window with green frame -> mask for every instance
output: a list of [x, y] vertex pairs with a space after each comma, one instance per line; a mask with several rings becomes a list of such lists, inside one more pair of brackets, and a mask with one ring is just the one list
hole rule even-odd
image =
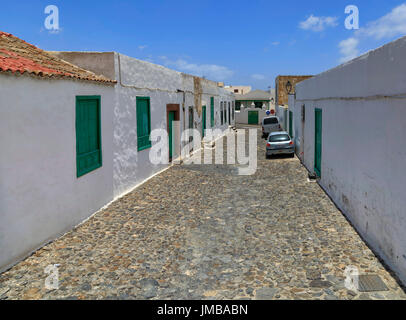
[[241, 111], [241, 102], [240, 101], [236, 101], [235, 104], [235, 110], [239, 111], [240, 109]]
[[102, 155], [101, 132], [101, 100], [100, 96], [76, 96], [76, 112], [75, 116], [76, 142], [76, 153], [77, 177], [80, 177], [102, 166]]
[[138, 151], [150, 148], [151, 146], [150, 136], [151, 130], [151, 125], [150, 102], [150, 97], [137, 97], [136, 100], [137, 127], [137, 147]]

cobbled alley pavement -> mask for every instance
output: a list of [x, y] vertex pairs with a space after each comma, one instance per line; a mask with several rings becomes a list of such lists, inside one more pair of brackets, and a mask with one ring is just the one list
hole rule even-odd
[[[253, 176], [238, 176], [237, 165], [174, 165], [99, 212], [84, 223], [62, 237], [45, 246], [26, 259], [0, 275], [0, 299], [262, 299], [405, 299], [406, 295], [390, 271], [385, 268], [317, 183], [307, 181], [308, 173], [297, 158], [280, 157], [265, 160], [265, 141], [258, 130], [258, 169]], [[356, 266], [362, 274], [375, 274], [380, 276], [390, 290], [375, 292], [361, 292], [345, 289], [346, 266]], [[45, 283], [48, 274], [43, 271], [47, 266], [56, 264], [59, 272], [59, 290], [46, 290]]]

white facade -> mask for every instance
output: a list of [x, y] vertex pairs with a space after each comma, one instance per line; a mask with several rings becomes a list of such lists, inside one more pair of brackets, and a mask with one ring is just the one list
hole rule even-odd
[[240, 111], [236, 111], [236, 123], [241, 124], [248, 124], [248, 115], [250, 111], [254, 111], [258, 112], [258, 124], [261, 124], [263, 118], [267, 116], [266, 111], [269, 109], [261, 108], [263, 109], [248, 107], [250, 108], [243, 107], [243, 104]]
[[[167, 129], [167, 104], [179, 104], [180, 131], [187, 129], [189, 122], [189, 107], [193, 107], [193, 118], [194, 128], [202, 132], [202, 106], [206, 106], [206, 128], [210, 130], [210, 111], [211, 97], [214, 97], [214, 129], [216, 128], [224, 130], [228, 128], [228, 119], [231, 113], [231, 125], [235, 124], [231, 108], [234, 95], [219, 87], [216, 82], [194, 77], [157, 65], [126, 56], [118, 53], [114, 53], [116, 79], [118, 83], [115, 96], [114, 123], [114, 196], [117, 197], [127, 192], [152, 175], [164, 169], [168, 165], [153, 165], [149, 159], [149, 149], [137, 151], [136, 96], [150, 97], [151, 105], [151, 129]], [[227, 121], [221, 125], [220, 116], [220, 102], [224, 102], [227, 106], [225, 109], [227, 113]], [[180, 155], [181, 145], [179, 137], [174, 148], [176, 156]], [[200, 87], [195, 89], [195, 84]], [[180, 137], [180, 132], [176, 136]]]
[[[179, 104], [180, 130], [188, 127], [188, 109], [192, 105], [194, 114], [194, 127], [202, 132], [201, 106], [206, 105], [206, 128], [210, 130], [210, 99], [214, 97], [214, 127], [224, 130], [229, 127], [228, 118], [231, 114], [231, 125], [235, 123], [232, 110], [233, 95], [211, 81], [195, 77], [115, 53], [83, 54], [75, 53], [72, 57], [77, 65], [104, 74], [110, 78], [117, 80], [117, 84], [102, 85], [87, 81], [59, 80], [48, 80], [44, 78], [0, 74], [0, 182], [0, 271], [4, 270], [48, 242], [70, 230], [111, 201], [128, 192], [154, 174], [170, 165], [153, 165], [149, 159], [149, 149], [138, 151], [137, 136], [136, 97], [150, 97], [151, 129], [167, 129], [167, 104]], [[101, 117], [102, 167], [77, 178], [76, 157], [75, 98], [81, 95], [101, 96]], [[220, 120], [220, 102], [226, 102], [227, 120], [222, 126]], [[175, 156], [180, 154], [180, 131], [175, 146]], [[69, 54], [62, 59], [70, 61]]]
[[[114, 90], [112, 86], [85, 81], [39, 79], [35, 77], [0, 74], [0, 236], [0, 271], [5, 269], [51, 240], [68, 231], [113, 199], [113, 155], [111, 151], [113, 147]], [[75, 104], [77, 95], [101, 95], [101, 126], [103, 166], [77, 179], [76, 167]]]
[[[299, 136], [301, 158], [309, 171], [314, 172], [315, 144], [315, 108], [322, 109], [322, 148], [320, 184], [373, 248], [399, 276], [402, 281], [406, 284], [406, 199], [405, 195], [406, 185], [406, 61], [406, 38], [402, 38], [343, 65], [296, 85], [296, 99], [294, 107], [295, 129]], [[305, 109], [304, 116], [304, 127], [302, 120], [302, 105]]]

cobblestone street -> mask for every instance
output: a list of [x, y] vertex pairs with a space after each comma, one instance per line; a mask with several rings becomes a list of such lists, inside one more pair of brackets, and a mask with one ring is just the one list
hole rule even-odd
[[[258, 170], [254, 176], [238, 176], [236, 166], [210, 165], [175, 165], [115, 202], [69, 233], [44, 247], [0, 276], [0, 299], [247, 299], [406, 299], [404, 291], [362, 240], [350, 224], [318, 185], [307, 180], [308, 173], [297, 158], [279, 158], [265, 159], [265, 143], [258, 130]], [[346, 267], [351, 265], [358, 267], [361, 274], [378, 274], [390, 290], [365, 293], [347, 290], [344, 285]], [[59, 264], [59, 290], [47, 290], [43, 284], [47, 275], [43, 270], [50, 264]]]

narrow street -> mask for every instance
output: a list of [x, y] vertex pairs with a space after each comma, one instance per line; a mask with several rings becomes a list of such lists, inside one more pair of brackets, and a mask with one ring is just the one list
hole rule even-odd
[[[76, 229], [41, 249], [0, 276], [0, 298], [5, 299], [263, 299], [405, 299], [406, 295], [392, 276], [382, 265], [341, 213], [318, 185], [307, 180], [307, 172], [298, 159], [285, 157], [265, 160], [265, 144], [258, 129], [258, 170], [254, 176], [238, 176], [236, 166], [210, 165], [175, 165], [104, 209]], [[390, 290], [365, 293], [347, 290], [344, 285], [346, 266], [357, 266], [362, 274], [378, 274]], [[49, 264], [59, 264], [59, 290], [47, 290], [43, 284], [48, 275], [43, 271]]]

